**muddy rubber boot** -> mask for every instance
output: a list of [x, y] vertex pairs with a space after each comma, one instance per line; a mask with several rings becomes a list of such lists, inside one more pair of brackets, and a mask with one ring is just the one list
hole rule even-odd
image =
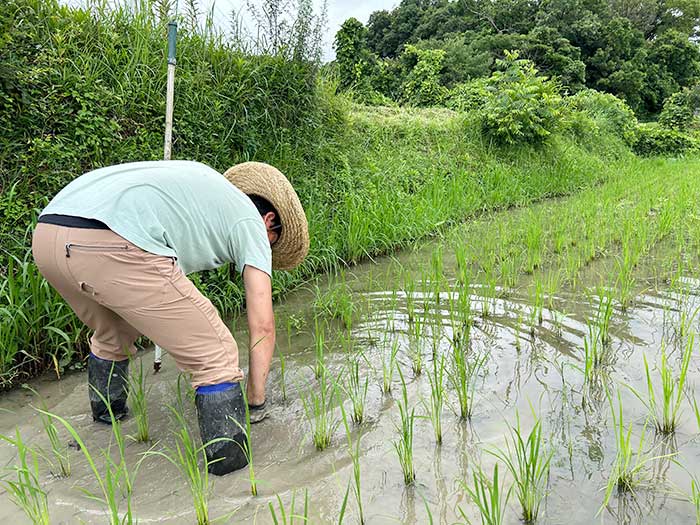
[[88, 361], [88, 388], [93, 420], [97, 422], [108, 424], [112, 423], [109, 409], [106, 404], [105, 400], [109, 403], [115, 420], [122, 420], [128, 413], [127, 403], [128, 389], [128, 371], [129, 361], [111, 361], [102, 359], [90, 354]]
[[208, 469], [211, 474], [221, 476], [242, 468], [247, 465], [248, 461], [244, 452], [245, 435], [243, 431], [245, 427], [245, 409], [240, 383], [232, 383], [198, 388], [195, 400], [202, 443], [206, 444], [217, 439], [226, 438], [206, 446], [206, 453], [208, 464]]

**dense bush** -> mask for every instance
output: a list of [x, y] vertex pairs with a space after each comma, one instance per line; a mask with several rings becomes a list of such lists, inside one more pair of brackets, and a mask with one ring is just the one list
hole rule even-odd
[[591, 89], [587, 89], [565, 99], [567, 107], [572, 110], [582, 112], [587, 115], [602, 129], [622, 139], [629, 144], [634, 140], [637, 120], [631, 108], [623, 101], [611, 94], [599, 92]]
[[636, 136], [633, 146], [633, 151], [639, 155], [645, 156], [662, 155], [677, 155], [696, 151], [700, 151], [700, 139], [689, 134], [674, 130], [666, 129], [652, 124], [650, 125], [639, 125], [636, 131]]
[[665, 128], [680, 131], [687, 131], [695, 127], [700, 127], [700, 118], [696, 115], [700, 110], [700, 83], [692, 89], [686, 88], [670, 96], [664, 103], [663, 109], [659, 117], [659, 124]]
[[516, 144], [521, 143], [538, 144], [546, 140], [556, 128], [560, 116], [561, 100], [556, 83], [546, 77], [539, 75], [532, 62], [518, 58], [518, 53], [506, 53], [506, 58], [498, 63], [502, 70], [494, 72], [487, 84], [487, 95], [485, 103], [480, 112], [481, 126], [487, 136], [502, 144]]
[[484, 78], [480, 78], [468, 82], [459, 84], [453, 87], [449, 92], [446, 99], [446, 106], [456, 111], [462, 111], [467, 112], [480, 110], [485, 103], [488, 95], [487, 89], [488, 79]]

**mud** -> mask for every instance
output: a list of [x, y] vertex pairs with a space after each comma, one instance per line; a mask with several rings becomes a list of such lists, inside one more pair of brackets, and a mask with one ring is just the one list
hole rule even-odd
[[[396, 373], [392, 395], [381, 393], [381, 360], [395, 339], [400, 345], [398, 361], [408, 385], [409, 403], [425, 414], [421, 401], [431, 396], [427, 374], [434, 353], [450, 355], [449, 295], [455, 289], [454, 262], [446, 253], [444, 263], [447, 281], [437, 302], [434, 293], [415, 289], [416, 315], [429, 320], [422, 346], [425, 373], [414, 378], [407, 349], [411, 344], [405, 294], [401, 293], [401, 268], [420, 282], [424, 267], [429, 269], [433, 244], [419, 250], [356, 267], [345, 276], [358, 309], [350, 334], [354, 349], [367, 357], [363, 372], [370, 378], [365, 423], [352, 431], [361, 437], [362, 498], [368, 524], [428, 524], [428, 508], [436, 524], [462, 522], [458, 506], [476, 523], [480, 519], [460, 483], [471, 480], [473, 467], [480, 463], [489, 472], [496, 460], [485, 451], [505, 445], [507, 423], [514, 424], [518, 413], [524, 429], [532, 427], [533, 411], [542, 418], [547, 441], [554, 449], [548, 491], [538, 524], [631, 523], [694, 524], [694, 510], [683, 494], [690, 491], [689, 473], [700, 473], [700, 438], [691, 405], [684, 403], [680, 427], [672, 439], [657, 438], [649, 425], [645, 450], [655, 456], [674, 452], [677, 456], [651, 462], [648, 486], [639, 488], [634, 495], [614, 495], [608, 508], [599, 511], [615, 453], [615, 438], [609, 406], [601, 392], [590, 403], [583, 403], [583, 339], [596, 310], [595, 297], [584, 292], [586, 284], [597, 285], [608, 264], [603, 260], [584, 270], [577, 288], [561, 287], [532, 332], [528, 322], [531, 305], [529, 278], [494, 299], [485, 298], [480, 285], [475, 283], [471, 300], [476, 319], [471, 338], [472, 350], [488, 354], [485, 374], [480, 385], [472, 422], [460, 423], [453, 393], [443, 414], [443, 444], [437, 447], [429, 420], [416, 420], [414, 449], [416, 470], [416, 485], [406, 488], [392, 442], [397, 438], [399, 379]], [[267, 504], [277, 505], [277, 494], [287, 506], [295, 492], [298, 512], [308, 489], [310, 523], [336, 523], [352, 470], [345, 433], [340, 424], [328, 449], [320, 453], [313, 447], [298, 390], [315, 383], [311, 366], [314, 361], [312, 286], [291, 295], [276, 309], [279, 349], [286, 357], [288, 401], [282, 401], [279, 358], [274, 360], [268, 386], [270, 417], [253, 428], [254, 454], [259, 496], [250, 496], [247, 470], [212, 480], [211, 517], [228, 516], [222, 523], [273, 523]], [[656, 365], [664, 337], [675, 364], [682, 338], [676, 333], [682, 308], [691, 311], [699, 304], [700, 282], [686, 275], [682, 295], [660, 284], [652, 261], [637, 272], [637, 300], [628, 311], [614, 310], [611, 329], [614, 358], [605, 381], [622, 395], [626, 422], [633, 422], [633, 435], [641, 435], [648, 412], [625, 384], [645, 393], [643, 356]], [[133, 507], [139, 523], [191, 524], [196, 522], [187, 486], [176, 469], [160, 457], [144, 459], [136, 480]], [[79, 450], [71, 450], [73, 476], [56, 480], [43, 468], [43, 483], [49, 497], [52, 524], [107, 523], [102, 506], [86, 498], [80, 489], [97, 490], [97, 486]], [[71, 421], [95, 456], [111, 442], [110, 428], [91, 422], [85, 374], [75, 373], [58, 382], [46, 377], [32, 383], [53, 412]], [[177, 371], [166, 353], [161, 373], [148, 376], [151, 427], [155, 447], [173, 443], [167, 405], [173, 402]], [[27, 442], [47, 447], [30, 392], [18, 389], [0, 397], [0, 433], [12, 434], [16, 425]], [[333, 375], [340, 375], [346, 360], [341, 322], [331, 320], [327, 342], [326, 364]], [[15, 524], [27, 523], [23, 514], [9, 501], [7, 493], [0, 493], [0, 521]], [[696, 349], [690, 365], [688, 394], [693, 395], [700, 376], [700, 354]], [[128, 461], [134, 465], [151, 445], [127, 442]], [[239, 319], [235, 330], [244, 365], [246, 361], [245, 319]], [[506, 524], [520, 523], [517, 501], [513, 495], [506, 514]], [[345, 523], [357, 523], [356, 506], [350, 493]], [[13, 450], [0, 443], [0, 464], [13, 463]], [[298, 327], [288, 341], [284, 330], [291, 315]], [[124, 423], [126, 434], [136, 433], [133, 419]], [[490, 301], [490, 316], [480, 317], [485, 301]], [[150, 370], [153, 352], [140, 355]], [[321, 279], [318, 284], [321, 290], [328, 284]], [[193, 411], [188, 418], [197, 425]]]

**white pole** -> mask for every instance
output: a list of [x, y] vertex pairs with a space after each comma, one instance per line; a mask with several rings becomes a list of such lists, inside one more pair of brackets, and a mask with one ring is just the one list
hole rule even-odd
[[[176, 45], [177, 23], [173, 21], [168, 24], [168, 64], [167, 77], [166, 100], [166, 116], [165, 127], [164, 150], [164, 160], [170, 160], [172, 152], [172, 131], [173, 125], [175, 74], [176, 64], [176, 56], [175, 51]], [[156, 345], [154, 359], [154, 374], [160, 370], [162, 363], [162, 348]]]

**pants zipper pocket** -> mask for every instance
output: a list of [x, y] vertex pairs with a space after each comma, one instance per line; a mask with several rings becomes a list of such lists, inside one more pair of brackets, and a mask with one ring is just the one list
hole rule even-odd
[[129, 246], [125, 244], [121, 245], [87, 245], [72, 243], [66, 243], [65, 245], [66, 257], [69, 258], [71, 248], [75, 248], [81, 250], [93, 251], [118, 250], [128, 250]]

